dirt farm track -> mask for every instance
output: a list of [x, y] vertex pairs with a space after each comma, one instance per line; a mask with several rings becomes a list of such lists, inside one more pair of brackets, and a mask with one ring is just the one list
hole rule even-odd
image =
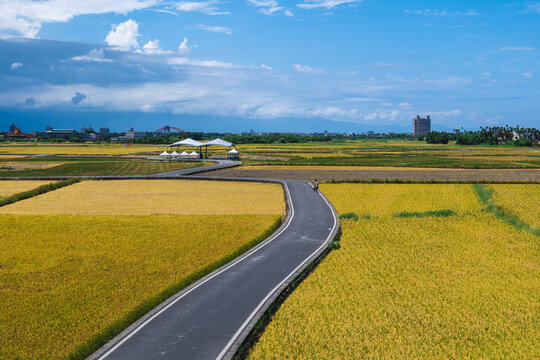
[[323, 182], [333, 180], [358, 180], [369, 181], [375, 179], [384, 181], [388, 180], [421, 181], [441, 181], [506, 182], [540, 182], [540, 170], [535, 169], [529, 170], [511, 169], [513, 170], [483, 170], [461, 169], [408, 169], [376, 170], [372, 169], [366, 170], [326, 170], [318, 169], [314, 170], [298, 169], [273, 169], [269, 167], [264, 169], [254, 169], [250, 170], [245, 167], [239, 167], [202, 173], [206, 176], [222, 177], [262, 178], [277, 179], [291, 179], [309, 181], [317, 179]]

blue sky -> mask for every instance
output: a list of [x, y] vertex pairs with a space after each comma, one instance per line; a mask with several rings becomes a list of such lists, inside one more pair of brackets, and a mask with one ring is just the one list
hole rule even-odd
[[[235, 131], [257, 127], [261, 130], [292, 131], [324, 130], [316, 127], [410, 131], [412, 116], [430, 114], [437, 129], [468, 128], [495, 125], [539, 126], [540, 81], [540, 2], [470, 1], [309, 0], [173, 1], [147, 0], [96, 0], [76, 1], [48, 0], [0, 0], [0, 131], [17, 121], [38, 131], [46, 123], [54, 127], [93, 125], [122, 130], [129, 125], [148, 130], [161, 127], [164, 119], [190, 130], [228, 130]], [[136, 114], [131, 124], [126, 114]]]

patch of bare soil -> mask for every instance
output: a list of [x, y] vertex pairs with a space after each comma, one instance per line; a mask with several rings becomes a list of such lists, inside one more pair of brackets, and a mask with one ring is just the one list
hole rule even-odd
[[520, 182], [540, 182], [540, 170], [463, 170], [459, 171], [447, 170], [336, 170], [285, 170], [281, 169], [249, 170], [244, 170], [241, 168], [227, 169], [203, 173], [201, 175], [216, 177], [233, 177], [256, 178], [287, 179], [292, 179], [310, 181], [318, 180], [324, 182], [332, 180], [357, 180], [364, 181], [379, 180], [383, 181], [390, 180], [417, 181], [470, 181], [474, 182], [478, 181], [483, 182], [497, 181]]
[[44, 169], [51, 168], [57, 166], [62, 164], [60, 163], [49, 163], [51, 162], [43, 163], [37, 163], [31, 162], [27, 163], [23, 162], [9, 162], [7, 163], [0, 163], [0, 171], [16, 171], [29, 170]]

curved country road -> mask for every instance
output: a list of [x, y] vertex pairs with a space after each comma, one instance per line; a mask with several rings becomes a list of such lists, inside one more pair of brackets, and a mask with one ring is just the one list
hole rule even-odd
[[[88, 359], [124, 359], [128, 360], [145, 359], [230, 359], [268, 306], [299, 273], [324, 251], [337, 232], [339, 223], [334, 209], [325, 197], [312, 189], [309, 183], [293, 180], [275, 181], [284, 185], [289, 209], [286, 221], [272, 236], [248, 252], [181, 291], [144, 316], [92, 355]], [[185, 178], [208, 179], [204, 177], [193, 177], [184, 175], [210, 170], [205, 167], [145, 176], [155, 178]], [[237, 166], [239, 162], [222, 162], [214, 168]], [[237, 178], [228, 178], [223, 180], [248, 180]]]

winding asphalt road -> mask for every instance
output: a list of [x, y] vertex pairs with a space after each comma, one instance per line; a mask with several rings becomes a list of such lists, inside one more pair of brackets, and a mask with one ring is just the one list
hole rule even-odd
[[[285, 187], [289, 207], [286, 222], [269, 238], [248, 252], [178, 293], [147, 314], [95, 353], [88, 359], [184, 359], [188, 360], [207, 359], [230, 359], [268, 306], [306, 266], [324, 251], [337, 232], [339, 224], [334, 209], [325, 197], [312, 189], [310, 184], [302, 181], [287, 180], [279, 181]], [[183, 177], [187, 174], [210, 170], [206, 167], [159, 174], [151, 177]], [[222, 162], [214, 167], [226, 167], [238, 165], [227, 162]]]

